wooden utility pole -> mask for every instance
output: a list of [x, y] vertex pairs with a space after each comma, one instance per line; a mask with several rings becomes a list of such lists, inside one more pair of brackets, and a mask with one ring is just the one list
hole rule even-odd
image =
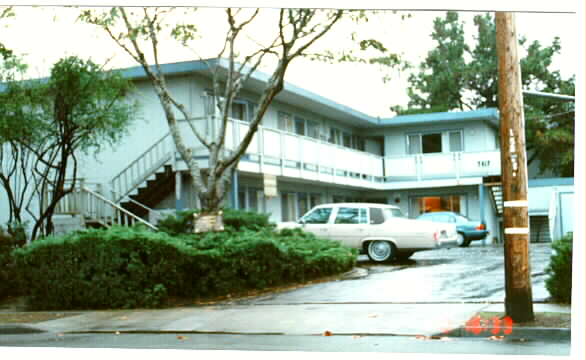
[[505, 243], [505, 287], [506, 291], [505, 302], [506, 314], [511, 317], [514, 322], [526, 322], [534, 320], [529, 255], [529, 230], [527, 194], [528, 190], [524, 116], [520, 65], [518, 55], [518, 43], [513, 14], [506, 12], [496, 12], [496, 40], [498, 60], [499, 86], [499, 94], [501, 153], [501, 167], [504, 205], [503, 218]]

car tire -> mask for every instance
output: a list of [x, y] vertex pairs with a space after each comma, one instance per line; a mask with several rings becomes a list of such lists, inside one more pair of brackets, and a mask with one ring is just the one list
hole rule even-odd
[[375, 262], [383, 262], [391, 260], [395, 258], [396, 254], [396, 250], [395, 245], [388, 241], [379, 240], [375, 240], [368, 243], [367, 250], [367, 254], [370, 259]]
[[465, 238], [463, 234], [459, 233], [457, 235], [457, 243], [459, 247], [468, 247], [470, 244], [471, 240]]

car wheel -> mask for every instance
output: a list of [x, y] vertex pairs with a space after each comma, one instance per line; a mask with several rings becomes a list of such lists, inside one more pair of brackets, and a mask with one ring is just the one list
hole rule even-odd
[[393, 244], [387, 241], [376, 240], [369, 243], [367, 251], [368, 257], [373, 261], [378, 262], [382, 262], [390, 260], [395, 257], [395, 249]]
[[463, 235], [464, 234], [458, 233], [457, 236], [457, 243], [459, 247], [468, 247], [470, 244], [470, 240], [466, 239]]

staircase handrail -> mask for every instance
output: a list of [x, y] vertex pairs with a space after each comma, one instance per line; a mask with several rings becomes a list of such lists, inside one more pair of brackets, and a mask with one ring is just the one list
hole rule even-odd
[[[142, 153], [126, 167], [111, 179], [110, 183], [113, 191], [117, 196], [114, 200], [118, 202], [143, 182], [155, 171], [171, 158], [174, 152], [174, 149], [162, 150], [162, 154], [158, 154], [157, 159], [152, 159], [155, 154], [155, 149], [159, 149], [159, 146], [165, 142], [170, 136], [170, 132], [168, 132], [148, 148]], [[134, 175], [132, 170], [139, 167], [140, 162], [145, 160], [150, 155], [151, 160], [148, 169], [146, 165], [142, 172], [138, 171]], [[122, 179], [126, 179], [126, 187], [124, 190], [122, 187]], [[131, 173], [131, 181], [127, 180], [128, 173]]]
[[99, 194], [91, 190], [84, 186], [82, 189], [83, 191], [96, 198], [117, 210], [132, 218], [133, 220], [137, 221], [153, 230], [157, 231], [158, 229], [157, 227], [128, 211], [115, 203], [111, 201]]

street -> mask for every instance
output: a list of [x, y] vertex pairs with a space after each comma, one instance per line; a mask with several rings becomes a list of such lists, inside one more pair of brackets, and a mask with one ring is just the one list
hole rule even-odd
[[[0, 346], [33, 347], [223, 350], [361, 352], [538, 355], [569, 355], [570, 341], [550, 341], [546, 339], [522, 339], [508, 338], [431, 336], [445, 329], [460, 326], [473, 314], [489, 302], [503, 305], [504, 291], [503, 248], [496, 246], [474, 245], [470, 247], [416, 253], [410, 261], [380, 265], [372, 263], [364, 255], [359, 258], [358, 267], [365, 270], [359, 278], [320, 283], [250, 299], [240, 299], [213, 305], [175, 309], [98, 312], [36, 324], [44, 333], [0, 336]], [[531, 244], [533, 294], [536, 301], [546, 299], [548, 294], [544, 287], [544, 274], [551, 252], [549, 244]]]

